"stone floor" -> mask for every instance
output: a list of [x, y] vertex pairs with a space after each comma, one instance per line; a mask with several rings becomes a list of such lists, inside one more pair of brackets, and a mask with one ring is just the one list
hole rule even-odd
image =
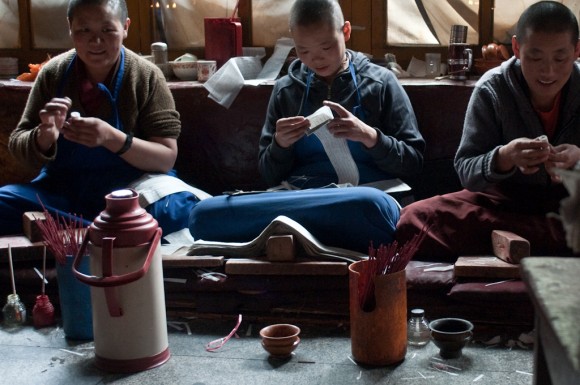
[[289, 359], [282, 360], [270, 358], [260, 345], [259, 330], [263, 325], [242, 321], [235, 338], [231, 338], [219, 349], [213, 352], [206, 351], [205, 347], [208, 342], [228, 335], [235, 325], [235, 318], [214, 320], [194, 319], [171, 320], [168, 324], [170, 359], [159, 367], [131, 374], [105, 373], [94, 366], [94, 345], [92, 341], [72, 341], [65, 338], [63, 329], [57, 326], [35, 330], [32, 326], [8, 328], [3, 325], [0, 330], [0, 383], [13, 385], [90, 384], [136, 384], [140, 385], [181, 384], [196, 385], [207, 384], [274, 384], [278, 385], [305, 384], [412, 384], [529, 385], [533, 383], [533, 346], [517, 340], [472, 342], [464, 349], [462, 357], [443, 361], [439, 356], [437, 347], [432, 343], [420, 348], [409, 346], [405, 358], [400, 364], [387, 367], [365, 367], [357, 365], [352, 359], [348, 329], [343, 326], [328, 327], [301, 325], [301, 343]]

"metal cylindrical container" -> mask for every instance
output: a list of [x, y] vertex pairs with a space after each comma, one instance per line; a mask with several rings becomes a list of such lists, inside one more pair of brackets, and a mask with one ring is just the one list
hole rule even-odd
[[151, 44], [151, 53], [153, 62], [160, 68], [164, 75], [167, 80], [172, 76], [173, 72], [172, 73], [172, 68], [168, 60], [167, 44], [163, 42], [156, 42]]
[[[126, 189], [113, 192], [105, 197], [106, 207], [90, 226], [73, 265], [73, 272], [79, 280], [91, 286], [91, 299], [93, 315], [93, 328], [96, 366], [103, 370], [113, 372], [135, 372], [152, 368], [165, 363], [170, 357], [168, 342], [162, 264], [160, 248], [161, 229], [156, 220], [141, 207], [138, 202], [139, 194], [133, 190]], [[90, 259], [90, 275], [81, 274], [77, 269], [85, 253]]]
[[156, 64], [166, 64], [168, 61], [168, 51], [167, 44], [163, 42], [156, 42], [151, 44], [151, 53], [153, 57], [153, 62]]
[[451, 29], [450, 38], [450, 44], [465, 44], [467, 40], [467, 36], [468, 28], [466, 25], [452, 25]]

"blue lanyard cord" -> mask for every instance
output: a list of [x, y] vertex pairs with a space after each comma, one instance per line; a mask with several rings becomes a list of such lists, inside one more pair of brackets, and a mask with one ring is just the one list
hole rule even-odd
[[362, 103], [357, 81], [354, 69], [354, 66], [351, 60], [349, 60], [349, 70], [355, 87], [357, 100], [357, 105], [353, 107], [352, 113], [358, 118], [364, 121], [366, 118], [364, 111], [362, 107]]
[[115, 127], [121, 130], [121, 126], [118, 109], [117, 102], [123, 78], [124, 70], [124, 61], [125, 53], [122, 47], [120, 57], [120, 64], [115, 81], [115, 85], [113, 90], [113, 94], [111, 94], [108, 88], [104, 84], [100, 83], [97, 84], [98, 88], [104, 92], [110, 100], [114, 116]]
[[[353, 107], [352, 113], [358, 118], [364, 121], [366, 118], [363, 107], [362, 106], [360, 93], [358, 89], [358, 84], [355, 73], [353, 63], [349, 58], [349, 71], [356, 91], [357, 105]], [[308, 69], [306, 87], [303, 110], [305, 116], [309, 115], [310, 113], [308, 106], [309, 93], [312, 80], [314, 73], [311, 69]]]
[[308, 70], [307, 77], [306, 90], [304, 99], [303, 103], [303, 107], [302, 109], [304, 112], [304, 116], [308, 116], [311, 112], [309, 111], [308, 104], [309, 93], [312, 79], [314, 75], [314, 72], [309, 69]]

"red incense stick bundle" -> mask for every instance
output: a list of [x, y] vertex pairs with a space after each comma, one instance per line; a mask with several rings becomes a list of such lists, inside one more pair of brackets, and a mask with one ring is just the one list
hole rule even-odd
[[67, 219], [60, 217], [54, 218], [45, 207], [43, 212], [45, 219], [44, 221], [36, 221], [40, 230], [44, 241], [47, 247], [54, 256], [58, 263], [62, 265], [66, 264], [66, 255], [76, 255], [82, 243], [86, 229], [83, 228], [82, 219], [72, 215]]
[[371, 311], [375, 305], [375, 289], [374, 280], [376, 276], [389, 274], [404, 270], [427, 233], [428, 229], [424, 228], [420, 233], [415, 235], [412, 239], [401, 246], [395, 241], [388, 245], [381, 245], [376, 249], [371, 245], [369, 248], [369, 257], [366, 263], [363, 264], [360, 274], [359, 281], [359, 303], [363, 311]]

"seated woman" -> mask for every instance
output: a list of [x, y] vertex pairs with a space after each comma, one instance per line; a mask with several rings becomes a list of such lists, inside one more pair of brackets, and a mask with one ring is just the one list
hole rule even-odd
[[[422, 167], [424, 144], [410, 101], [395, 76], [387, 69], [371, 63], [365, 55], [346, 49], [346, 41], [350, 38], [351, 26], [344, 18], [338, 2], [333, 0], [297, 0], [291, 7], [289, 25], [298, 58], [289, 67], [288, 74], [277, 81], [272, 93], [260, 142], [260, 171], [269, 186], [289, 183], [291, 188], [317, 188], [332, 184], [349, 184], [355, 186], [418, 173]], [[369, 187], [352, 187], [279, 192], [256, 195], [211, 198], [198, 204], [191, 213], [190, 230], [194, 238], [219, 241], [250, 240], [262, 230], [269, 221], [284, 213], [299, 222], [327, 245], [367, 252], [370, 240], [376, 245], [391, 243], [399, 213], [399, 205], [392, 196]], [[324, 106], [329, 119], [323, 126], [311, 132], [312, 121], [306, 117]]]
[[157, 219], [165, 234], [187, 228], [188, 213], [198, 200], [194, 189], [173, 176], [172, 170], [177, 156], [176, 138], [180, 135], [181, 125], [172, 96], [161, 71], [154, 65], [125, 48], [122, 44], [127, 35], [130, 22], [125, 1], [94, 0], [71, 0], [68, 7], [68, 21], [74, 49], [57, 56], [45, 64], [34, 83], [25, 110], [17, 127], [10, 135], [9, 147], [14, 156], [24, 164], [43, 167], [39, 175], [30, 183], [4, 186], [0, 190], [0, 235], [22, 233], [22, 216], [25, 211], [42, 211], [43, 206], [50, 212], [66, 216], [70, 214], [81, 217], [87, 225], [105, 208], [105, 195], [115, 190], [130, 187], [142, 193], [147, 210]]

